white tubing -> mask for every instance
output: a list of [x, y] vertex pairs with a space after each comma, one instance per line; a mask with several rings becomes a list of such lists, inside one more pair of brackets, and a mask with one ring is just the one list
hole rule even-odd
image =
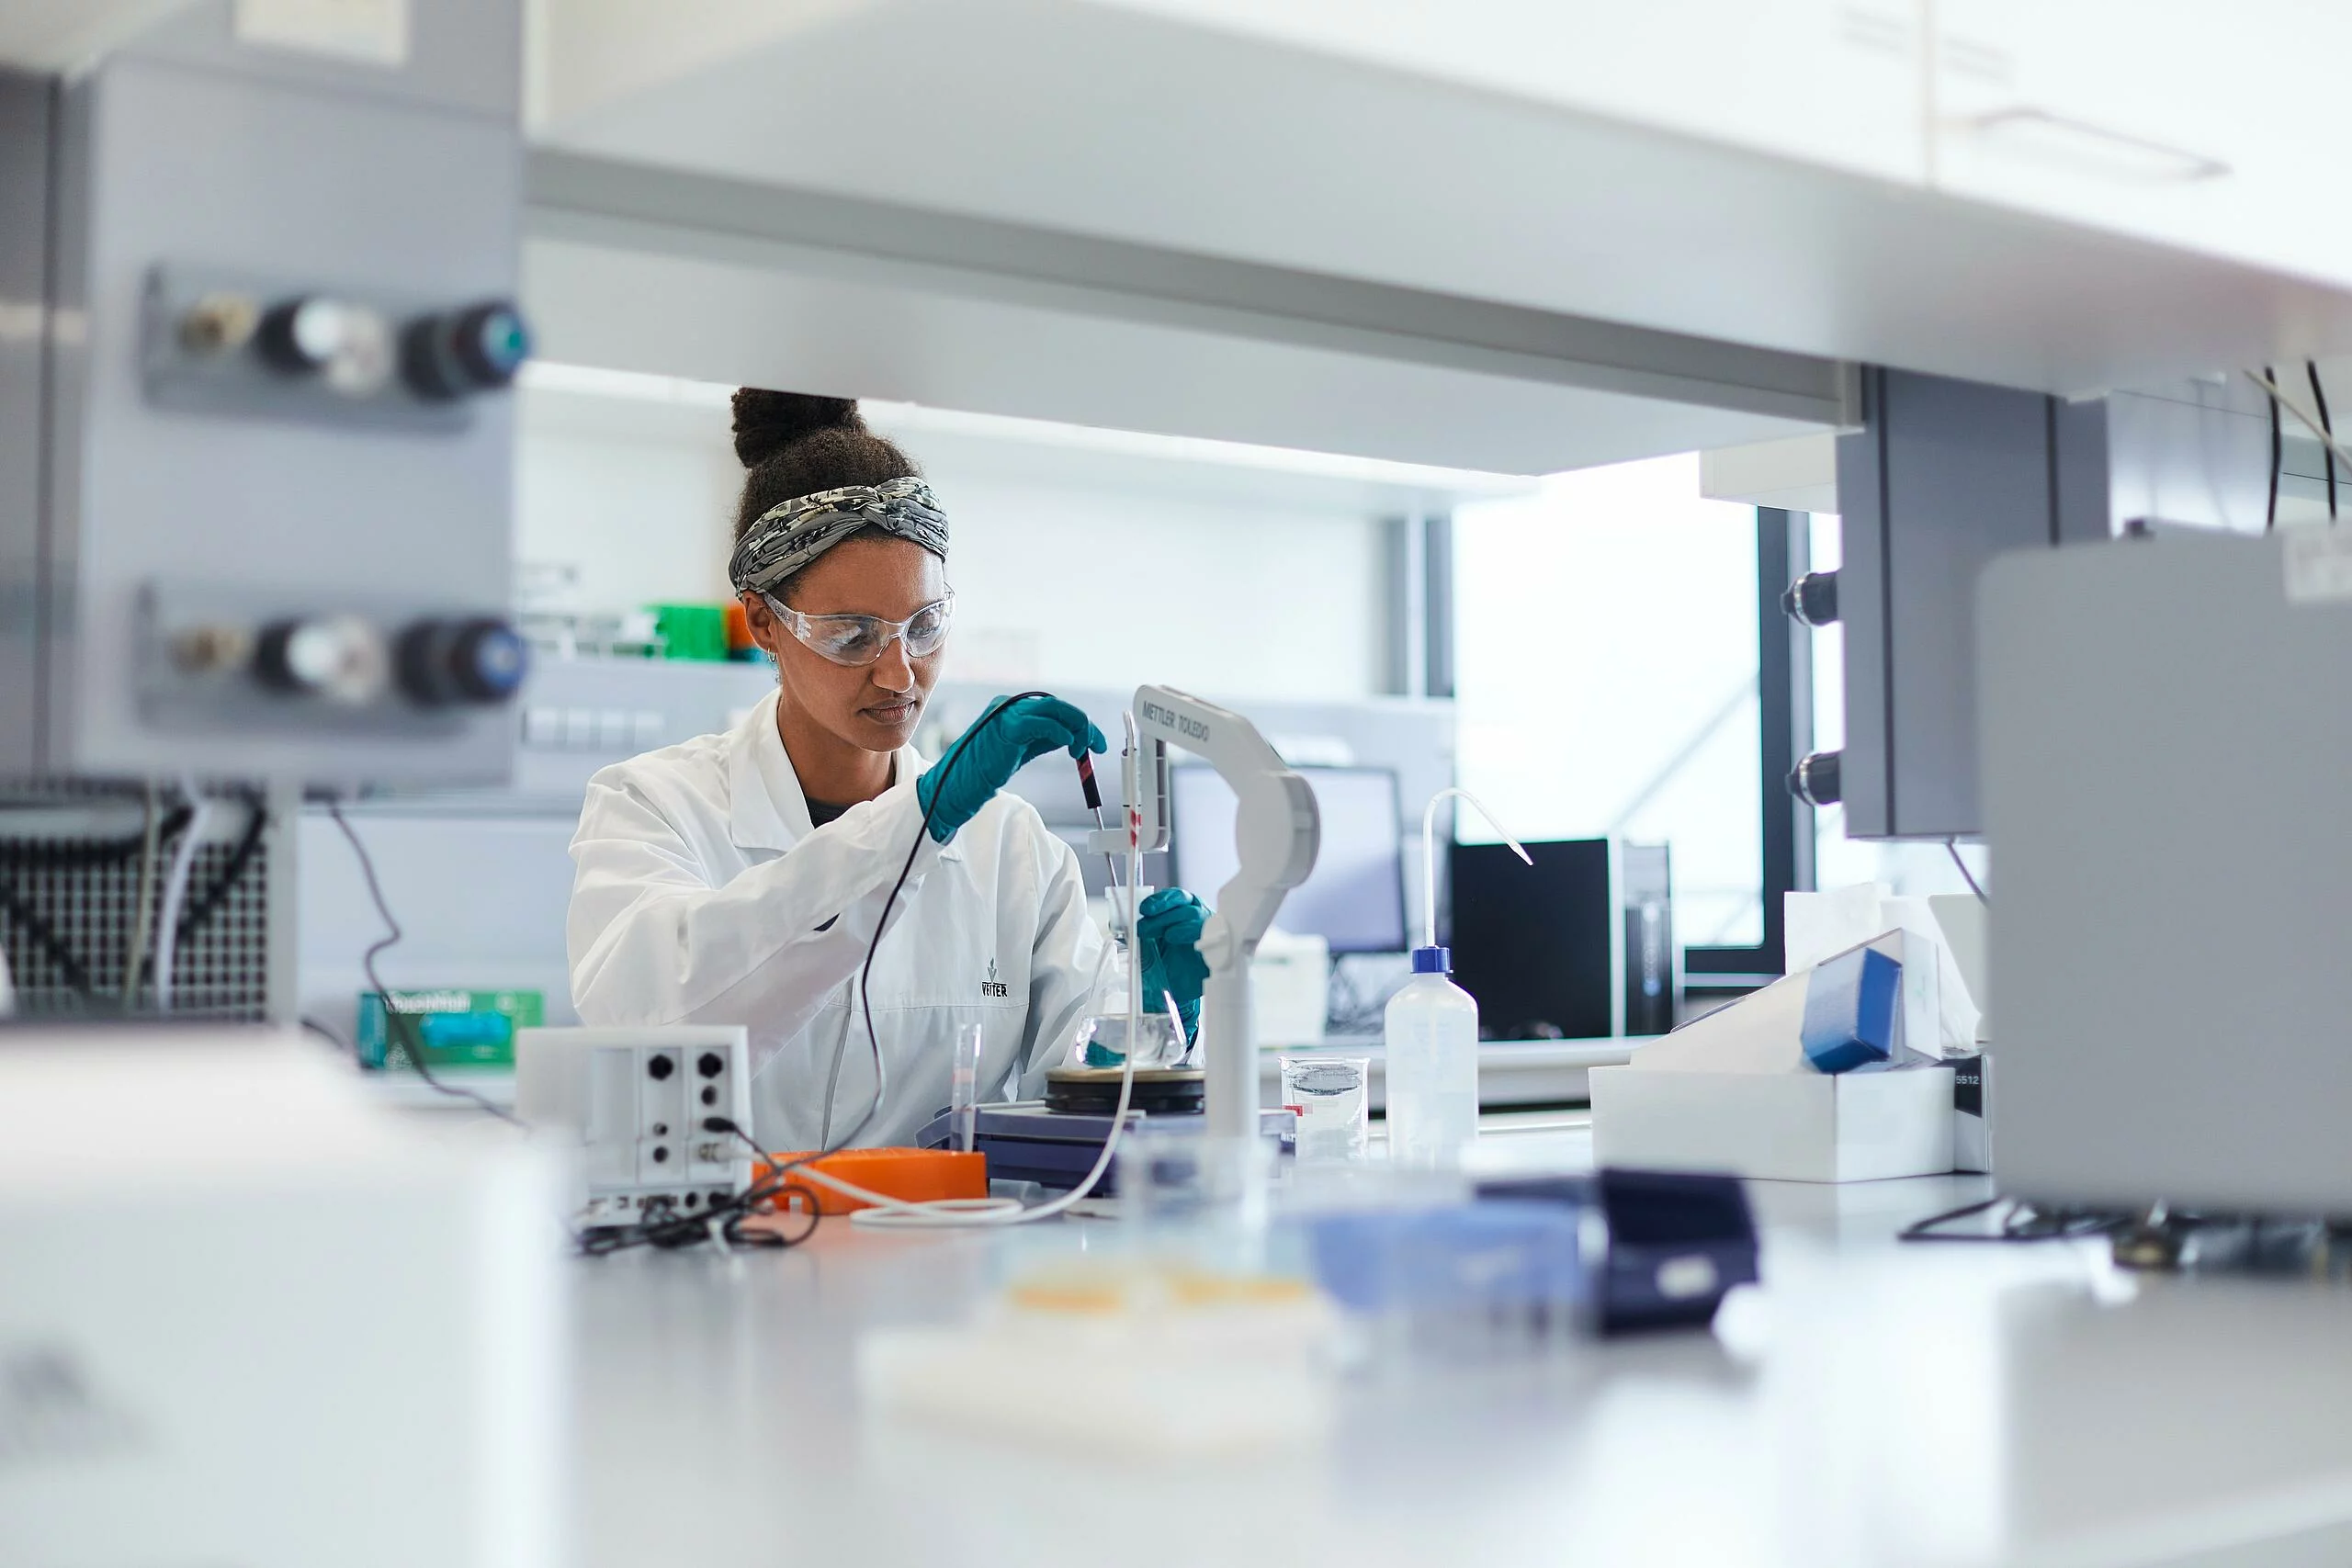
[[1525, 863], [1532, 865], [1532, 859], [1523, 846], [1504, 829], [1491, 810], [1467, 790], [1451, 786], [1435, 793], [1429, 801], [1424, 812], [1424, 836], [1425, 946], [1436, 947], [1436, 886], [1434, 865], [1434, 818], [1439, 803], [1450, 797], [1460, 797], [1475, 807]]
[[[1133, 1085], [1141, 1009], [1139, 907], [1129, 908], [1129, 998], [1120, 1090], [1108, 1134], [1096, 1161], [1080, 1183], [1057, 1198], [1028, 1209], [1015, 1200], [993, 1198], [906, 1201], [868, 1190], [809, 1166], [789, 1172], [872, 1205], [849, 1215], [853, 1224], [871, 1228], [956, 1228], [1027, 1223], [1061, 1213], [1088, 1196], [1107, 1172], [1123, 1136]], [[1128, 816], [1127, 886], [1131, 896], [1140, 881], [1141, 853], [1134, 814]], [[1136, 745], [1133, 714], [1125, 715], [1129, 746]], [[1175, 1025], [1182, 1038], [1181, 1017]]]
[[181, 916], [194, 859], [209, 822], [211, 807], [198, 792], [192, 777], [182, 773], [179, 784], [191, 807], [191, 815], [169, 870], [154, 936], [154, 955], [153, 964], [157, 1009], [162, 1013], [173, 1010], [174, 964], [176, 929]]

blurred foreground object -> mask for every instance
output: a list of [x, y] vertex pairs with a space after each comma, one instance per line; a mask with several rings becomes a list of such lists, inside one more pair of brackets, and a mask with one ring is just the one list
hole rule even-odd
[[1989, 931], [2000, 1062], [1992, 1085], [2001, 1190], [2034, 1203], [2309, 1215], [2352, 1212], [2352, 1151], [2341, 1135], [2344, 1106], [2352, 1102], [2352, 1057], [2345, 1053], [2341, 904], [2352, 874], [2352, 834], [2341, 805], [2352, 761], [2352, 716], [2333, 687], [2352, 651], [2352, 529], [2283, 525], [2270, 538], [2173, 536], [2004, 558], [1984, 575], [1979, 647], [1987, 829], [2002, 874]]
[[566, 1492], [559, 1390], [567, 1352], [553, 1171], [547, 1158], [510, 1143], [453, 1147], [366, 1101], [347, 1073], [294, 1037], [260, 1031], [28, 1030], [0, 1035], [0, 1245], [9, 1260], [0, 1313], [0, 1559], [17, 1568], [104, 1562], [216, 1562], [251, 1568], [427, 1564], [451, 1568], [538, 1568], [566, 1560], [560, 1531]]

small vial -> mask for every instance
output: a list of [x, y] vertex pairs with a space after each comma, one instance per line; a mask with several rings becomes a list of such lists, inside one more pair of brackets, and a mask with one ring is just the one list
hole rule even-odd
[[979, 1022], [959, 1026], [951, 1079], [951, 1130], [955, 1147], [958, 1152], [972, 1153], [976, 1144], [978, 1093], [985, 1029]]

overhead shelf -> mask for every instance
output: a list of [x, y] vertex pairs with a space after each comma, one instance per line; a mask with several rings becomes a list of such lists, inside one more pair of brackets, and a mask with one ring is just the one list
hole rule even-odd
[[[1928, 105], [1886, 85], [1888, 66], [1927, 62], [1918, 6], [1663, 0], [1657, 26], [1497, 3], [1442, 8], [1443, 27], [1476, 41], [1414, 60], [1413, 6], [1280, 3], [1263, 26], [1223, 0], [865, 0], [761, 6], [550, 6], [536, 49], [537, 141], [546, 151], [720, 181], [705, 192], [764, 190], [1014, 229], [1074, 246], [1079, 237], [1174, 258], [1273, 269], [1294, 284], [1282, 314], [1331, 331], [1330, 299], [1358, 284], [1563, 319], [1565, 337], [1588, 344], [1602, 322], [1822, 362], [1876, 362], [2072, 394], [2352, 348], [2352, 295], [2326, 280], [2071, 220], [2062, 211], [1936, 188]], [[1756, 119], [1770, 95], [1714, 93], [1728, 106], [1713, 124], [1698, 64], [1747, 50], [1747, 66], [1794, 100], [1864, 71], [1880, 86], [1849, 119], [1792, 103], [1783, 135]], [[1539, 62], [1592, 34], [1583, 70], [1508, 69], [1514, 18], [1546, 10]], [[1218, 327], [1296, 343], [1306, 329], [1272, 333], [1257, 305], [1221, 294], [1192, 303], [1223, 311]], [[1830, 158], [1838, 136], [1879, 139], [1872, 157]], [[1350, 349], [1373, 356], [1367, 324], [1342, 309]], [[1853, 53], [1810, 77], [1787, 73], [1836, 49]], [[1690, 91], [1646, 94], [1679, 67]], [[1605, 369], [1673, 371], [1601, 355]], [[1580, 389], [1622, 398], [1624, 386], [1587, 379]], [[1494, 358], [1473, 374], [1520, 375]]]
[[1814, 431], [1847, 420], [1846, 378], [1833, 362], [1535, 310], [920, 209], [541, 149], [531, 157], [525, 291], [548, 354], [559, 359], [716, 380], [763, 383], [1069, 422], [1527, 474]]

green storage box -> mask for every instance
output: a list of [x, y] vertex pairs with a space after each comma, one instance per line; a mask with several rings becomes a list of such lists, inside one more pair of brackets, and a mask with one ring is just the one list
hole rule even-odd
[[656, 617], [656, 630], [662, 642], [664, 659], [726, 661], [729, 659], [726, 630], [725, 605], [718, 604], [674, 604], [650, 606]]
[[388, 1020], [382, 998], [371, 990], [359, 995], [356, 1053], [361, 1066], [381, 1070], [412, 1070], [411, 1042], [420, 1042], [425, 1065], [434, 1069], [513, 1070], [514, 1030], [543, 1024], [544, 994], [536, 990], [492, 991], [438, 988], [390, 991], [390, 996], [399, 1019]]

